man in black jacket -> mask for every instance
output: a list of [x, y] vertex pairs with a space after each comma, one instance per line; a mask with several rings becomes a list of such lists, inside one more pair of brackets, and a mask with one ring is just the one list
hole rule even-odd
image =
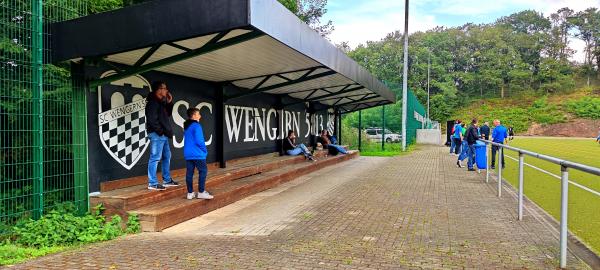
[[478, 120], [477, 119], [473, 119], [471, 123], [471, 126], [467, 129], [465, 137], [466, 140], [468, 145], [468, 170], [471, 171], [475, 171], [474, 167], [475, 159], [475, 146], [476, 142], [479, 138], [477, 130], [478, 129], [477, 124], [478, 124]]
[[[152, 83], [152, 92], [148, 95], [145, 109], [147, 134], [150, 141], [150, 156], [148, 166], [148, 189], [153, 190], [164, 190], [169, 186], [179, 186], [171, 177], [170, 172], [170, 162], [171, 154], [169, 142], [173, 135], [173, 131], [170, 123], [170, 119], [173, 107], [172, 98], [165, 83], [161, 81]], [[162, 164], [162, 171], [163, 185], [159, 184], [156, 175], [159, 160]]]
[[489, 140], [490, 132], [491, 131], [489, 126], [489, 122], [485, 122], [480, 128], [481, 138], [486, 139], [484, 140]]

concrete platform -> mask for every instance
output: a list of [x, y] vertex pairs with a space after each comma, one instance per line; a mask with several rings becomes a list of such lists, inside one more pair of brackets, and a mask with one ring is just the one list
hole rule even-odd
[[[79, 250], [48, 256], [14, 268], [19, 269], [197, 269], [201, 268], [216, 269], [556, 269], [558, 265], [558, 236], [536, 207], [526, 206], [524, 221], [516, 222], [516, 199], [510, 196], [496, 197], [496, 182], [484, 183], [484, 175], [456, 168], [445, 147], [424, 147], [409, 155], [391, 158], [362, 157], [328, 167], [243, 199], [220, 209], [157, 233], [144, 233], [86, 247]], [[575, 253], [569, 252], [569, 269], [591, 269]]]

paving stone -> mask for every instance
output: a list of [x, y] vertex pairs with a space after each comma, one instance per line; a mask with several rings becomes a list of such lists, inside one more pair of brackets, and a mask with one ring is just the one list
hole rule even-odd
[[[190, 220], [198, 229], [189, 226], [184, 230], [159, 233], [145, 233], [91, 246], [74, 251], [52, 255], [15, 266], [15, 270], [39, 267], [46, 269], [65, 269], [64, 262], [68, 262], [68, 266], [93, 267], [100, 269], [376, 269], [552, 269], [558, 266], [558, 237], [544, 223], [531, 217], [517, 223], [515, 200], [509, 196], [496, 198], [495, 183], [485, 184], [483, 175], [456, 168], [446, 149], [439, 147], [424, 147], [410, 155], [391, 158], [377, 158], [363, 157], [313, 173], [287, 188], [239, 209], [231, 208], [221, 210], [229, 214], [209, 216], [217, 219], [209, 222]], [[570, 252], [569, 269], [590, 269]], [[325, 187], [329, 190], [308, 194], [307, 187]], [[219, 233], [219, 229], [241, 228], [239, 233]], [[272, 217], [277, 221], [271, 220], [265, 211], [278, 211], [286, 211]], [[301, 202], [293, 192], [311, 197]], [[286, 201], [297, 204], [293, 207], [285, 205]]]

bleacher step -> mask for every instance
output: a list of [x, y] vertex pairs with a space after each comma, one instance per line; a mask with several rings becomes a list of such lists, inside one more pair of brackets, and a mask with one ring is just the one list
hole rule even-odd
[[[127, 211], [148, 205], [162, 202], [174, 198], [182, 196], [186, 194], [185, 180], [184, 176], [173, 178], [181, 184], [177, 187], [170, 187], [164, 191], [154, 191], [148, 190], [146, 182], [133, 186], [125, 187], [114, 190], [103, 192], [96, 196], [90, 197], [90, 204], [93, 206], [102, 204], [105, 209], [104, 213], [108, 216], [116, 214], [120, 215], [125, 218]], [[266, 172], [292, 164], [302, 163], [306, 162], [304, 156], [276, 156], [272, 154], [255, 156], [254, 158], [244, 158], [231, 163], [230, 167], [222, 169], [217, 169], [210, 171], [207, 179], [206, 188], [209, 189], [227, 182], [257, 174]], [[323, 158], [327, 152], [318, 150], [314, 155], [318, 158]], [[194, 177], [195, 183], [197, 183], [197, 172]]]
[[212, 187], [209, 191], [216, 197], [211, 200], [203, 200], [197, 199], [191, 200], [187, 200], [184, 193], [176, 197], [129, 211], [131, 213], [135, 213], [139, 216], [143, 231], [159, 231], [232, 203], [248, 196], [274, 187], [280, 184], [325, 167], [333, 165], [358, 156], [358, 151], [353, 151], [346, 155], [340, 155], [326, 158], [322, 157], [318, 162], [311, 163], [305, 162], [288, 165], [258, 174], [223, 183], [217, 186]]

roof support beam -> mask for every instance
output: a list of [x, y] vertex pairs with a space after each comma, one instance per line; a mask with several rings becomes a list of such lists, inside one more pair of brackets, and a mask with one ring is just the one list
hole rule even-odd
[[317, 101], [322, 99], [340, 95], [342, 94], [351, 92], [363, 89], [365, 88], [362, 86], [356, 86], [358, 87], [349, 88], [345, 90], [336, 92], [329, 94], [313, 97], [299, 101], [286, 104], [285, 103], [286, 106], [298, 104], [310, 101]]
[[381, 101], [372, 106], [367, 107], [363, 108], [358, 108], [358, 107], [363, 104], [358, 104], [353, 107], [353, 108], [349, 110], [344, 110], [346, 111], [342, 112], [343, 114], [355, 112], [361, 110], [362, 110], [379, 106], [388, 104], [392, 104], [393, 103], [386, 100], [383, 101]]
[[[353, 84], [347, 84], [331, 86], [314, 88], [310, 89], [296, 91], [281, 93], [276, 93], [280, 95], [290, 94], [294, 94], [308, 92], [312, 92], [316, 90], [331, 89], [331, 88], [342, 87], [343, 85], [343, 88], [338, 91], [342, 91], [348, 88], [349, 87], [359, 85], [355, 83], [351, 83]], [[307, 98], [309, 97], [304, 97]]]
[[337, 73], [334, 71], [330, 70], [325, 72], [313, 75], [308, 75], [313, 72], [308, 72], [299, 78], [294, 80], [287, 81], [282, 83], [272, 85], [260, 88], [247, 91], [237, 94], [229, 96], [227, 99], [233, 99], [241, 97], [255, 94], [272, 90], [277, 88], [284, 87], [316, 79], [332, 75]]
[[[308, 72], [302, 75], [307, 77], [309, 73], [311, 73], [320, 68], [327, 68], [323, 66], [317, 66], [315, 67], [305, 68], [296, 70], [281, 72], [271, 74], [267, 74], [255, 76], [244, 78], [232, 80], [228, 81], [232, 83], [234, 82], [247, 80], [261, 78], [268, 76], [280, 75], [284, 75], [294, 73], [305, 71]], [[285, 78], [286, 80], [290, 80], [291, 79]]]
[[186, 52], [193, 50], [191, 49], [172, 42], [168, 42], [170, 43], [166, 43], [166, 45], [179, 49], [183, 51], [187, 51]]
[[218, 41], [228, 33], [226, 32], [220, 33], [214, 37], [202, 47], [169, 57], [155, 61], [154, 62], [136, 67], [132, 67], [116, 74], [99, 79], [89, 81], [90, 88], [94, 88], [100, 85], [108, 83], [134, 75], [157, 69], [158, 68], [195, 57], [234, 45], [263, 36], [263, 33], [255, 30], [229, 39]]
[[[319, 100], [320, 102], [325, 101], [338, 99], [338, 100], [342, 100], [346, 98], [352, 100], [352, 101], [356, 101], [357, 100], [353, 99], [354, 97], [363, 96], [363, 97], [365, 96], [372, 95], [377, 96], [377, 94], [371, 93], [366, 94], [362, 93], [358, 94], [355, 94], [346, 96], [338, 97], [334, 97], [325, 99], [321, 99]], [[336, 101], [338, 102], [340, 101]]]
[[150, 58], [162, 45], [163, 44], [159, 44], [154, 46], [149, 49], [137, 60], [133, 66], [136, 67], [140, 66]]
[[354, 100], [349, 102], [338, 104], [334, 104], [331, 106], [343, 106], [358, 103], [364, 102], [364, 101], [378, 97], [378, 95], [370, 93], [357, 100]]

